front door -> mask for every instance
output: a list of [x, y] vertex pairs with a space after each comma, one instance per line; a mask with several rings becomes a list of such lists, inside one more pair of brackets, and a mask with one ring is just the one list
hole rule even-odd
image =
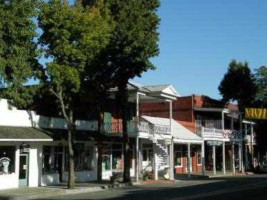
[[20, 158], [19, 171], [19, 185], [20, 187], [24, 187], [28, 186], [28, 171], [29, 167], [28, 154], [24, 153], [26, 154], [20, 154]]
[[142, 161], [142, 165], [143, 171], [146, 171], [151, 172], [153, 169], [153, 149], [151, 148], [143, 148]]

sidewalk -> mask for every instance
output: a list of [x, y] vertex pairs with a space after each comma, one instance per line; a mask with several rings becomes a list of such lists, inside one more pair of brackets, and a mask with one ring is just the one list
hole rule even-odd
[[113, 188], [119, 188], [134, 185], [138, 185], [141, 183], [137, 182], [125, 184], [123, 183], [114, 184], [110, 184], [109, 182], [100, 183], [96, 183], [93, 182], [89, 183], [76, 183], [76, 188], [71, 190], [67, 189], [67, 185], [65, 184], [54, 186], [39, 187], [35, 187], [31, 188], [31, 187], [18, 188], [12, 189], [0, 190], [0, 199], [3, 200], [18, 200], [35, 199], [53, 196], [58, 196], [72, 194], [84, 193], [101, 191], [101, 190]]
[[215, 175], [212, 171], [206, 171], [204, 176], [202, 173], [194, 173], [190, 174], [190, 178], [189, 178], [187, 173], [177, 174], [175, 174], [175, 179], [180, 180], [200, 180], [216, 178], [227, 177], [232, 177], [248, 175], [248, 173], [235, 173], [235, 174], [230, 171], [227, 171], [225, 175], [222, 171], [217, 171]]

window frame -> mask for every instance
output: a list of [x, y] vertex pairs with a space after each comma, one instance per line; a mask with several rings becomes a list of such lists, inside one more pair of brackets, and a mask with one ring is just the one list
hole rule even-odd
[[[13, 145], [3, 145], [5, 146], [0, 146], [0, 149], [9, 148], [8, 150], [10, 154], [9, 156], [4, 156], [0, 158], [4, 159], [2, 158], [8, 158], [9, 162], [8, 169], [9, 170], [8, 173], [4, 173], [4, 171], [2, 171], [0, 172], [0, 176], [3, 175], [8, 175], [16, 173], [16, 155], [17, 147]], [[11, 154], [10, 152], [12, 152], [12, 156]], [[3, 168], [4, 170], [4, 167]]]
[[[202, 166], [202, 156], [201, 151], [197, 151], [197, 166]], [[199, 155], [200, 157], [200, 164], [199, 161]]]
[[174, 165], [176, 168], [180, 167], [178, 168], [183, 167], [183, 151], [182, 150], [178, 150], [174, 152], [175, 159], [174, 162], [176, 159], [176, 154], [179, 153], [180, 153], [181, 163], [180, 165], [177, 165], [175, 161], [174, 164]]

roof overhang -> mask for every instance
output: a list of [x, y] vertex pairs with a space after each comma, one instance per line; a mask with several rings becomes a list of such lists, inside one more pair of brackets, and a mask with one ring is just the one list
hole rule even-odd
[[196, 111], [207, 112], [217, 112], [229, 114], [235, 114], [240, 115], [241, 113], [241, 112], [237, 110], [233, 110], [224, 108], [205, 108], [205, 107], [203, 108], [197, 107], [192, 108]]
[[53, 138], [49, 135], [51, 135], [51, 132], [41, 129], [32, 127], [26, 127], [6, 126], [0, 126], [0, 141], [5, 141], [5, 142], [9, 141], [13, 142], [17, 141], [30, 142], [44, 142], [53, 141]]
[[242, 120], [243, 121], [241, 122], [245, 124], [256, 125], [256, 123], [252, 121], [248, 120], [244, 120], [246, 119]]
[[191, 140], [177, 139], [175, 138], [173, 139], [174, 143], [183, 144], [189, 144], [187, 143], [192, 144], [201, 144], [204, 142], [201, 140]]

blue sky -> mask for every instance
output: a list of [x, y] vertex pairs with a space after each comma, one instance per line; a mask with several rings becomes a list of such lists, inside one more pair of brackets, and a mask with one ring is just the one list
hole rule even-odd
[[161, 23], [159, 28], [160, 38], [159, 44], [160, 50], [160, 55], [156, 58], [151, 59], [157, 68], [155, 71], [150, 71], [143, 74], [141, 78], [136, 78], [133, 80], [143, 85], [160, 84], [172, 84], [181, 95], [204, 94], [216, 98], [221, 98], [217, 88], [232, 58], [241, 61], [248, 61], [253, 72], [257, 68], [263, 65], [267, 65], [267, 0], [161, 0], [161, 6], [159, 10], [159, 15], [161, 19]]

